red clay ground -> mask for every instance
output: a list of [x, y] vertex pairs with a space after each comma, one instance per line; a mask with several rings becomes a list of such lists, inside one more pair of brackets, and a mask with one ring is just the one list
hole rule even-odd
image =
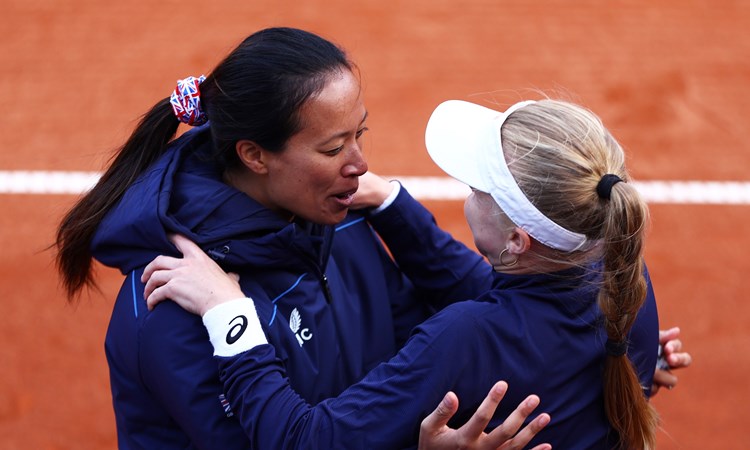
[[[317, 31], [345, 46], [362, 71], [371, 118], [368, 153], [371, 169], [381, 174], [440, 175], [422, 148], [423, 127], [432, 108], [443, 99], [496, 100], [504, 106], [521, 97], [538, 96], [537, 90], [574, 99], [597, 111], [629, 151], [632, 173], [640, 180], [746, 180], [750, 157], [742, 131], [749, 122], [750, 41], [747, 37], [750, 5], [739, 1], [698, 2], [692, 1], [564, 2], [422, 0], [385, 6], [383, 1], [291, 1], [132, 2], [0, 0], [0, 59], [3, 108], [0, 123], [0, 170], [101, 170], [111, 150], [123, 140], [139, 115], [172, 89], [177, 78], [204, 73], [248, 33], [267, 26], [290, 25]], [[117, 447], [102, 343], [111, 305], [120, 281], [119, 274], [107, 268], [100, 272], [102, 293], [94, 293], [75, 307], [66, 306], [47, 246], [51, 243], [57, 221], [74, 200], [74, 196], [0, 195], [0, 297], [4, 311], [0, 318], [0, 447], [7, 449], [107, 449]], [[659, 449], [743, 448], [746, 439], [750, 365], [747, 289], [750, 208], [746, 206], [653, 205], [653, 227], [647, 253], [664, 326], [679, 325], [696, 364], [682, 373], [679, 388], [654, 400], [663, 420]], [[440, 223], [469, 243], [460, 202], [429, 202]]]

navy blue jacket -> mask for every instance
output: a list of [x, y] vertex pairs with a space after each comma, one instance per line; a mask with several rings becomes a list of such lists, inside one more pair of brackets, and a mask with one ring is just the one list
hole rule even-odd
[[448, 298], [465, 299], [488, 288], [485, 275], [472, 276], [478, 266], [486, 266], [478, 255], [447, 238], [445, 242], [463, 267], [454, 274], [453, 289], [427, 288], [416, 287], [401, 274], [361, 213], [351, 213], [336, 227], [287, 222], [242, 193], [221, 182], [221, 173], [204, 159], [211, 150], [210, 135], [205, 126], [181, 136], [159, 160], [138, 179], [100, 225], [92, 245], [93, 256], [106, 265], [119, 268], [126, 277], [116, 301], [105, 341], [120, 449], [219, 448], [249, 448], [249, 442], [225, 400], [210, 342], [199, 317], [187, 313], [172, 302], [163, 302], [151, 312], [147, 311], [140, 276], [144, 266], [159, 254], [178, 255], [166, 235], [177, 231], [197, 243], [226, 269], [240, 273], [243, 292], [257, 300], [256, 305], [270, 343], [275, 346], [277, 361], [302, 399], [313, 404], [340, 393], [382, 361], [392, 357], [408, 336], [410, 329], [429, 315], [426, 298], [439, 308]]
[[[469, 419], [496, 380], [507, 380], [510, 388], [489, 426], [498, 426], [528, 394], [539, 394], [542, 401], [537, 411], [550, 413], [552, 421], [530, 444], [550, 442], [554, 448], [597, 449], [613, 448], [618, 438], [604, 415], [602, 377], [606, 338], [596, 300], [598, 281], [595, 272], [578, 268], [553, 274], [521, 275], [495, 274], [491, 290], [472, 301], [453, 303], [416, 328], [410, 339], [394, 358], [378, 366], [340, 396], [312, 405], [296, 395], [272, 346], [262, 345], [230, 358], [217, 358], [229, 401], [257, 449], [394, 449], [416, 446], [420, 420], [435, 408], [447, 391], [452, 390], [459, 396], [459, 410], [451, 423], [455, 428]], [[429, 280], [432, 268], [439, 265], [448, 247], [444, 233], [435, 227], [432, 216], [403, 191], [391, 206], [371, 221], [388, 245], [401, 268], [414, 280]], [[658, 344], [658, 318], [650, 279], [648, 295], [631, 332], [628, 354], [636, 368], [645, 396], [650, 392]], [[450, 270], [460, 266], [446, 264], [443, 274], [446, 287], [453, 283]]]

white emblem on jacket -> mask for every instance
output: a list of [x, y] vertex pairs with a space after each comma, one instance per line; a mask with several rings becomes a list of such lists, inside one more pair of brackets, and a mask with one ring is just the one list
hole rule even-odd
[[295, 307], [291, 314], [289, 324], [291, 330], [295, 335], [297, 339], [300, 346], [303, 346], [304, 342], [310, 340], [313, 336], [307, 327], [300, 330], [301, 326], [301, 317], [300, 312]]

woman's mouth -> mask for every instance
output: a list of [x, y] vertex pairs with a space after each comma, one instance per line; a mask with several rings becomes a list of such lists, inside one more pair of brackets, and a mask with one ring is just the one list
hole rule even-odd
[[352, 189], [354, 190], [347, 191], [343, 193], [334, 195], [334, 196], [342, 206], [350, 207], [353, 201], [354, 195], [358, 189]]

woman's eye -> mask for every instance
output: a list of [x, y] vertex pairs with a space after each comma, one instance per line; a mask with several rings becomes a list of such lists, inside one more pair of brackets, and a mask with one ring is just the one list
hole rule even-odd
[[369, 128], [367, 127], [363, 127], [363, 128], [357, 131], [356, 136], [357, 139], [361, 137], [364, 133], [365, 132], [369, 130]]
[[338, 154], [343, 150], [344, 146], [341, 146], [334, 149], [324, 152], [324, 154], [330, 156], [334, 156]]
[[[325, 151], [322, 153], [329, 156], [334, 156], [340, 153], [344, 149], [346, 144], [327, 151]], [[364, 127], [356, 131], [355, 138], [359, 139], [364, 133], [365, 132], [369, 130], [369, 128], [365, 127]]]

